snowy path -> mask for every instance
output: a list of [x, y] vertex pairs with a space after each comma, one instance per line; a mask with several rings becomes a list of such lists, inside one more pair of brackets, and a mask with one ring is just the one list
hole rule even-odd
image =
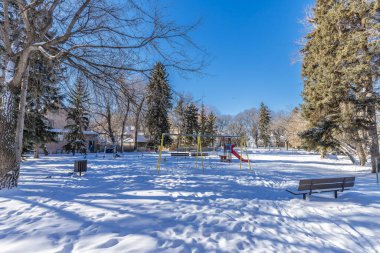
[[[232, 164], [219, 163], [216, 159], [205, 160], [205, 174], [195, 167], [194, 160], [181, 158], [177, 159], [166, 158], [160, 176], [156, 172], [156, 155], [127, 154], [117, 159], [89, 156], [89, 173], [82, 178], [70, 176], [74, 158], [70, 156], [53, 156], [29, 161], [23, 164], [20, 186], [17, 190], [0, 191], [0, 252], [380, 252], [380, 186], [376, 185], [374, 176], [364, 172], [362, 168], [350, 165], [347, 160], [320, 160], [318, 156], [305, 153], [267, 152], [256, 151], [252, 155], [254, 170], [248, 171], [246, 163], [241, 171], [237, 160]], [[305, 178], [338, 176], [353, 175], [357, 176], [355, 189], [340, 194], [337, 200], [329, 193], [312, 196], [308, 202], [288, 194], [285, 189], [296, 185], [298, 179]]]

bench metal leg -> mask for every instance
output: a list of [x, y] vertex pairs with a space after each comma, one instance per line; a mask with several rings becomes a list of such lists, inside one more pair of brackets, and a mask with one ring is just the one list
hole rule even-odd
[[306, 193], [303, 193], [303, 199], [306, 200]]
[[339, 191], [335, 190], [337, 191], [334, 191], [334, 196], [336, 200], [338, 195], [337, 192]]

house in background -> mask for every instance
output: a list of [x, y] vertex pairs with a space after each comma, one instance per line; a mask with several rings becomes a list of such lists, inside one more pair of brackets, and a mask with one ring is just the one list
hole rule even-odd
[[[121, 144], [123, 144], [123, 152], [129, 152], [134, 151], [135, 143], [135, 127], [131, 125], [125, 126], [123, 142], [121, 139], [119, 133], [115, 134], [115, 143], [112, 143], [110, 139], [108, 134], [103, 132], [98, 133], [97, 146], [97, 150], [101, 152], [108, 152], [111, 150], [116, 150], [117, 152], [121, 152]], [[137, 136], [136, 151], [145, 151], [147, 144], [149, 140], [143, 132], [137, 132]]]
[[[144, 134], [145, 133], [139, 132], [137, 136], [137, 141], [136, 150], [139, 151], [145, 151], [146, 149], [146, 145], [148, 141]], [[133, 137], [129, 138], [125, 138], [123, 142], [125, 152], [126, 151], [133, 151], [135, 146], [135, 138]]]
[[[67, 125], [67, 113], [64, 109], [60, 109], [55, 111], [48, 111], [47, 116], [49, 126], [52, 128], [50, 131], [56, 133], [56, 138], [55, 138], [57, 142], [46, 143], [46, 150], [50, 153], [64, 153], [64, 147], [67, 143], [65, 136], [69, 131], [63, 128]], [[98, 133], [90, 130], [84, 131], [86, 144], [87, 152], [97, 152], [96, 148], [98, 143]], [[39, 151], [42, 152], [42, 150]]]

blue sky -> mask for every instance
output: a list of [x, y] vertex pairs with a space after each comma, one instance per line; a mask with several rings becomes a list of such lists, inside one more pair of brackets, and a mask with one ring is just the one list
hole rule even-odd
[[191, 93], [197, 99], [203, 99], [204, 103], [215, 107], [221, 114], [235, 114], [251, 107], [258, 107], [261, 101], [265, 103], [273, 110], [288, 110], [301, 103], [302, 82], [300, 72], [300, 63], [293, 64], [292, 60], [296, 58], [300, 47], [297, 43], [306, 33], [306, 29], [301, 23], [307, 8], [313, 4], [314, 0], [276, 0], [272, 1], [260, 0], [165, 0], [167, 10], [172, 18], [183, 24], [190, 23], [200, 18], [202, 22], [196, 31], [192, 32], [192, 38], [202, 47], [208, 51], [213, 60], [205, 70], [206, 76], [191, 75], [187, 78], [183, 78], [175, 74], [171, 74], [170, 81], [176, 91]]

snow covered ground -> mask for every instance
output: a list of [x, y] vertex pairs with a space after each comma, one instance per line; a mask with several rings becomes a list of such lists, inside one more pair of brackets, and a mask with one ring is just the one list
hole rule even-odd
[[[171, 158], [165, 154], [160, 175], [156, 170], [157, 155], [136, 153], [126, 154], [118, 158], [89, 155], [89, 172], [83, 177], [71, 175], [73, 160], [81, 157], [63, 156], [50, 156], [28, 161], [23, 164], [20, 185], [16, 190], [0, 191], [0, 252], [219, 252], [380, 252], [380, 185], [376, 185], [375, 176], [368, 173], [369, 169], [351, 165], [345, 158], [320, 160], [319, 156], [303, 152], [265, 151], [256, 150], [251, 153], [253, 171], [245, 163], [241, 171], [237, 158], [232, 164], [220, 163], [216, 157], [205, 160], [205, 173], [195, 167], [195, 161], [191, 158]], [[333, 193], [314, 195], [305, 202], [302, 197], [289, 195], [284, 189], [297, 186], [299, 179], [338, 176], [353, 175], [357, 177], [356, 185], [352, 190], [339, 194], [338, 199], [333, 199]]]

